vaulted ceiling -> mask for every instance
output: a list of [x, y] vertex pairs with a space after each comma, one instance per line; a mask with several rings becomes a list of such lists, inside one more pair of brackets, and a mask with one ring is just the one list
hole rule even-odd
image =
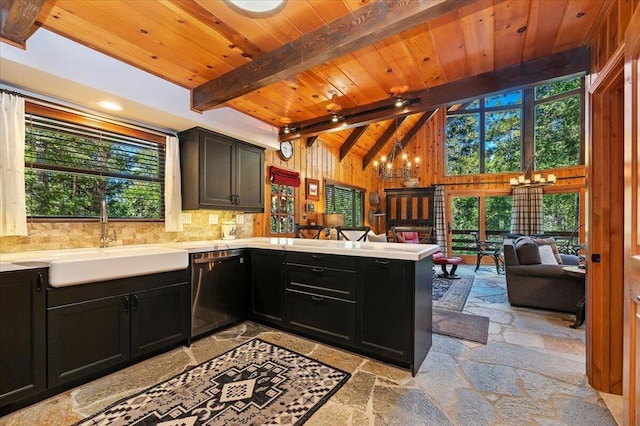
[[[1, 36], [21, 44], [40, 26], [191, 90], [193, 109], [210, 109], [224, 104], [279, 128], [287, 124], [296, 130], [289, 135], [281, 134], [281, 139], [322, 134], [322, 139], [335, 147], [369, 159], [389, 140], [397, 118], [407, 116], [399, 126], [398, 136], [402, 138], [424, 122], [436, 107], [517, 84], [525, 84], [588, 69], [588, 53], [583, 48], [609, 5], [609, 0], [439, 0], [417, 1], [329, 0], [286, 0], [283, 6], [273, 12], [257, 15], [244, 12], [224, 0], [1, 0], [0, 12], [7, 13]], [[399, 94], [406, 99], [401, 109], [392, 106]], [[330, 121], [333, 112], [341, 119], [336, 124]]]

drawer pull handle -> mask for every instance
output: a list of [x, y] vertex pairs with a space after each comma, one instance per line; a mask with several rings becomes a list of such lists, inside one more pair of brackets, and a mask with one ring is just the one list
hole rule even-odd
[[123, 298], [124, 304], [124, 312], [127, 313], [129, 309], [129, 300], [128, 296], [126, 296]]
[[36, 282], [36, 291], [41, 291], [42, 287], [43, 279], [42, 273], [38, 272]]
[[138, 307], [138, 296], [136, 295], [134, 295], [132, 299], [132, 309], [135, 311], [137, 311]]
[[312, 300], [316, 301], [320, 301], [324, 300], [324, 298], [319, 296], [312, 296]]
[[315, 254], [311, 256], [313, 258], [311, 259], [317, 260], [321, 260], [325, 257], [323, 255], [319, 255]]
[[385, 266], [390, 264], [391, 262], [387, 260], [375, 260], [375, 264], [376, 262], [377, 264]]
[[314, 273], [318, 273], [320, 274], [324, 272], [324, 269], [316, 268], [312, 268], [312, 272]]

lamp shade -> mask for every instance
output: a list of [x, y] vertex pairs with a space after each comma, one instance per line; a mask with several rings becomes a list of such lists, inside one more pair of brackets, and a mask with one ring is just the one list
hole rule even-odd
[[338, 226], [343, 226], [345, 222], [344, 221], [344, 214], [337, 213], [333, 213], [331, 214], [325, 214], [323, 217], [323, 222], [325, 227], [328, 228], [334, 228]]

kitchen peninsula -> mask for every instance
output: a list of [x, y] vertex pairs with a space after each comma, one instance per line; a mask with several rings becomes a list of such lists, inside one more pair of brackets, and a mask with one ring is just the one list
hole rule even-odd
[[[45, 385], [36, 386], [22, 398], [0, 395], [0, 409], [10, 404], [37, 400], [138, 361], [180, 344], [189, 344], [188, 259], [191, 254], [236, 249], [245, 252], [245, 279], [241, 284], [245, 290], [245, 318], [410, 369], [413, 375], [417, 373], [431, 346], [432, 282], [432, 254], [439, 250], [438, 246], [382, 243], [272, 238], [184, 242], [92, 249], [80, 249], [0, 254], [0, 263], [3, 279], [10, 274], [37, 272], [31, 280], [14, 280], [40, 294], [42, 302], [29, 308], [41, 331], [38, 345], [25, 345], [43, 353], [30, 355], [33, 362], [29, 367], [47, 379]], [[146, 269], [134, 279], [118, 275], [118, 269], [113, 267], [114, 256], [135, 257], [156, 250], [159, 256], [175, 253], [175, 272], [158, 263], [158, 274]], [[87, 301], [89, 297], [97, 310], [102, 308], [101, 319], [111, 308], [119, 318], [127, 317], [125, 338], [122, 329], [110, 330], [107, 324], [93, 324], [73, 330], [73, 339], [65, 339], [66, 327], [73, 323], [75, 314]], [[75, 351], [73, 360], [81, 359], [76, 342], [91, 340], [94, 327], [100, 327], [101, 344], [105, 342], [104, 336], [111, 336], [115, 349], [103, 347], [105, 352], [93, 358], [88, 354], [84, 365], [68, 365], [68, 353]], [[94, 281], [89, 277], [68, 277], [74, 284], [66, 284], [65, 277], [58, 284], [46, 282], [51, 270], [63, 262], [67, 266], [76, 263], [83, 274], [97, 273], [100, 278]], [[145, 317], [153, 318], [161, 312], [163, 333], [159, 333]], [[99, 267], [102, 256], [108, 260], [113, 277], [106, 277]], [[83, 262], [91, 262], [92, 269], [82, 268]], [[82, 310], [83, 318], [93, 315]], [[153, 262], [153, 258], [147, 257], [144, 262]], [[68, 349], [65, 341], [74, 342]], [[84, 329], [88, 336], [78, 335]], [[155, 300], [163, 306], [154, 306]], [[165, 324], [170, 317], [172, 324]]]

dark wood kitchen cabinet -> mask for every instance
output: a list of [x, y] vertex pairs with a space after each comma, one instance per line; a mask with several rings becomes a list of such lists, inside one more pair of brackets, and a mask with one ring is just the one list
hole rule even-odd
[[321, 339], [326, 342], [346, 346], [353, 346], [355, 341], [356, 293], [356, 257], [350, 257], [311, 253], [289, 252], [286, 255], [286, 324], [288, 328], [312, 337]]
[[31, 396], [45, 390], [46, 386], [46, 303], [45, 290], [47, 283], [47, 268], [21, 271], [0, 273], [0, 407]]
[[207, 209], [241, 210], [249, 212], [264, 212], [264, 149], [223, 135], [200, 128], [194, 128], [179, 134], [182, 187], [183, 209], [190, 210], [202, 208]]
[[430, 256], [418, 262], [364, 257], [358, 259], [356, 343], [358, 348], [376, 357], [402, 363], [412, 369], [415, 375], [415, 369], [420, 367], [432, 343], [432, 306], [431, 302], [432, 282], [432, 260]]
[[102, 373], [189, 339], [189, 329], [190, 299], [187, 270], [67, 287], [48, 289], [47, 327], [48, 331], [48, 387], [53, 387], [92, 378]]
[[274, 250], [251, 250], [251, 267], [250, 312], [251, 317], [259, 321], [275, 325], [282, 325], [284, 321], [285, 306], [284, 273], [285, 252]]

